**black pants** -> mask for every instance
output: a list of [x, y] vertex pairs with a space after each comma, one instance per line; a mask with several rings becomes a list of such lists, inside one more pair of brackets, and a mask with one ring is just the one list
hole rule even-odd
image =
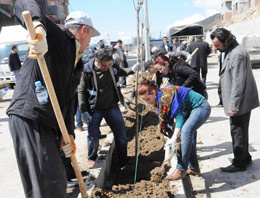
[[201, 79], [201, 80], [206, 87], [206, 82], [207, 74], [208, 70], [207, 67], [203, 67], [195, 66], [197, 67], [192, 67], [199, 75], [199, 79]]
[[201, 67], [201, 71], [202, 81], [205, 86], [206, 86], [206, 82], [207, 74], [208, 70], [207, 67]]
[[65, 169], [60, 156], [59, 147], [59, 143], [56, 132], [52, 129], [48, 127], [41, 125], [34, 121], [23, 118], [13, 115], [11, 115], [9, 119], [9, 127], [13, 141], [15, 151], [19, 170], [25, 194], [26, 198], [66, 198], [66, 183], [67, 185]]
[[230, 117], [230, 125], [232, 140], [234, 157], [233, 162], [234, 165], [240, 167], [246, 167], [251, 160], [251, 156], [248, 151], [248, 130], [251, 112], [252, 111], [249, 112], [239, 116], [234, 116]]
[[66, 172], [66, 177], [68, 182], [69, 181], [74, 178], [76, 178], [75, 172], [73, 167], [71, 163], [71, 159], [70, 158], [66, 158], [63, 152], [61, 154], [61, 158], [63, 162]]
[[218, 85], [218, 91], [217, 89], [219, 98], [219, 104], [222, 105], [223, 105], [222, 98], [221, 84], [220, 79]]
[[[122, 86], [126, 86], [127, 85], [126, 78], [127, 77], [120, 77], [120, 85]], [[124, 68], [128, 68], [128, 64], [126, 59], [124, 59], [122, 63], [122, 67]]]

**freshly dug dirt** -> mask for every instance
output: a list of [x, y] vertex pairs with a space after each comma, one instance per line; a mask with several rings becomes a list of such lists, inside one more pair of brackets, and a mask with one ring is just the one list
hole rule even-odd
[[96, 188], [94, 190], [91, 197], [98, 198], [104, 198], [108, 197], [111, 198], [115, 197], [126, 198], [132, 198], [134, 193], [134, 197], [139, 198], [157, 197], [164, 198], [175, 197], [172, 193], [175, 190], [170, 186], [168, 181], [164, 179], [164, 177], [157, 174], [164, 159], [164, 152], [163, 147], [164, 143], [164, 139], [163, 135], [159, 133], [157, 125], [158, 123], [158, 117], [154, 109], [146, 108], [141, 117], [140, 115], [140, 123], [142, 127], [140, 134], [140, 146], [138, 162], [138, 168], [135, 187], [134, 184], [134, 179], [136, 163], [135, 150], [135, 137], [136, 127], [135, 122], [136, 118], [135, 112], [130, 110], [124, 116], [127, 129], [128, 147], [128, 162], [125, 168], [120, 169], [117, 162], [117, 156], [115, 153], [113, 157], [111, 175], [107, 182], [106, 190]]

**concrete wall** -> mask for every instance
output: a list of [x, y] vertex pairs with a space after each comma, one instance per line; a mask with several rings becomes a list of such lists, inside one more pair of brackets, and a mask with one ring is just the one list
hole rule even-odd
[[[249, 3], [249, 0], [234, 0], [233, 2], [232, 0], [232, 5], [233, 15], [239, 14], [245, 11], [250, 7], [248, 7]], [[251, 3], [252, 5], [252, 0]]]
[[[260, 5], [260, 0], [251, 0], [251, 6], [253, 8]], [[250, 0], [249, 0], [249, 1], [250, 1]]]
[[225, 22], [231, 19], [232, 17], [232, 1], [228, 0], [230, 1], [225, 0], [223, 2], [222, 0], [221, 9], [221, 13], [222, 21]]

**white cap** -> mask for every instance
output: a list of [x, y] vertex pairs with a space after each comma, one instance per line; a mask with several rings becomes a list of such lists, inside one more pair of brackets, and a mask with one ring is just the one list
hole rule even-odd
[[65, 24], [65, 28], [67, 25], [74, 24], [78, 24], [85, 25], [89, 26], [93, 28], [93, 33], [92, 37], [98, 36], [100, 35], [99, 31], [96, 30], [93, 26], [91, 18], [86, 14], [84, 12], [76, 11], [77, 12], [72, 12], [66, 17]]
[[151, 50], [152, 53], [156, 51], [159, 51], [159, 48], [157, 47], [153, 47]]

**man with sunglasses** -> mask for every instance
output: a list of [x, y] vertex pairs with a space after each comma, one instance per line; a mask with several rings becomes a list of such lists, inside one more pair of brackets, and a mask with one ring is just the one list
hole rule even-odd
[[[80, 12], [71, 13], [66, 19], [65, 29], [62, 29], [42, 13], [40, 8], [35, 0], [16, 0], [14, 7], [15, 15], [25, 28], [25, 24], [22, 15], [22, 11], [30, 11], [35, 29], [36, 33], [36, 39], [28, 41], [30, 48], [28, 58], [25, 59], [19, 74], [19, 78], [9, 108], [6, 110], [9, 117], [9, 127], [12, 137], [19, 170], [26, 198], [37, 198], [56, 197], [62, 198], [66, 197], [66, 192], [67, 182], [65, 169], [60, 156], [61, 146], [67, 158], [75, 151], [73, 141], [75, 136], [74, 131], [75, 99], [77, 86], [79, 82], [83, 66], [81, 59], [81, 55], [90, 42], [91, 37], [99, 35], [98, 31], [94, 29], [90, 17], [84, 13]], [[41, 104], [37, 99], [35, 91], [35, 82], [40, 80], [43, 86], [45, 86], [43, 77], [36, 59], [44, 56], [52, 81], [65, 123], [73, 144], [66, 145], [63, 141], [51, 103], [49, 99], [47, 103]]]
[[125, 103], [121, 90], [119, 80], [119, 76], [126, 76], [134, 73], [138, 69], [140, 69], [140, 64], [138, 63], [131, 68], [122, 68], [115, 64], [113, 64], [112, 51], [106, 49], [102, 49], [97, 52], [96, 57], [91, 59], [85, 64], [78, 89], [79, 106], [81, 113], [88, 112], [92, 118], [88, 125], [88, 134], [87, 138], [88, 142], [88, 164], [90, 168], [94, 165], [97, 155], [99, 144], [100, 127], [101, 121], [104, 118], [107, 123], [110, 127], [114, 135], [119, 160], [119, 164], [122, 168], [126, 164], [127, 158], [127, 147], [126, 130], [122, 114], [118, 105], [119, 100], [124, 107]]

